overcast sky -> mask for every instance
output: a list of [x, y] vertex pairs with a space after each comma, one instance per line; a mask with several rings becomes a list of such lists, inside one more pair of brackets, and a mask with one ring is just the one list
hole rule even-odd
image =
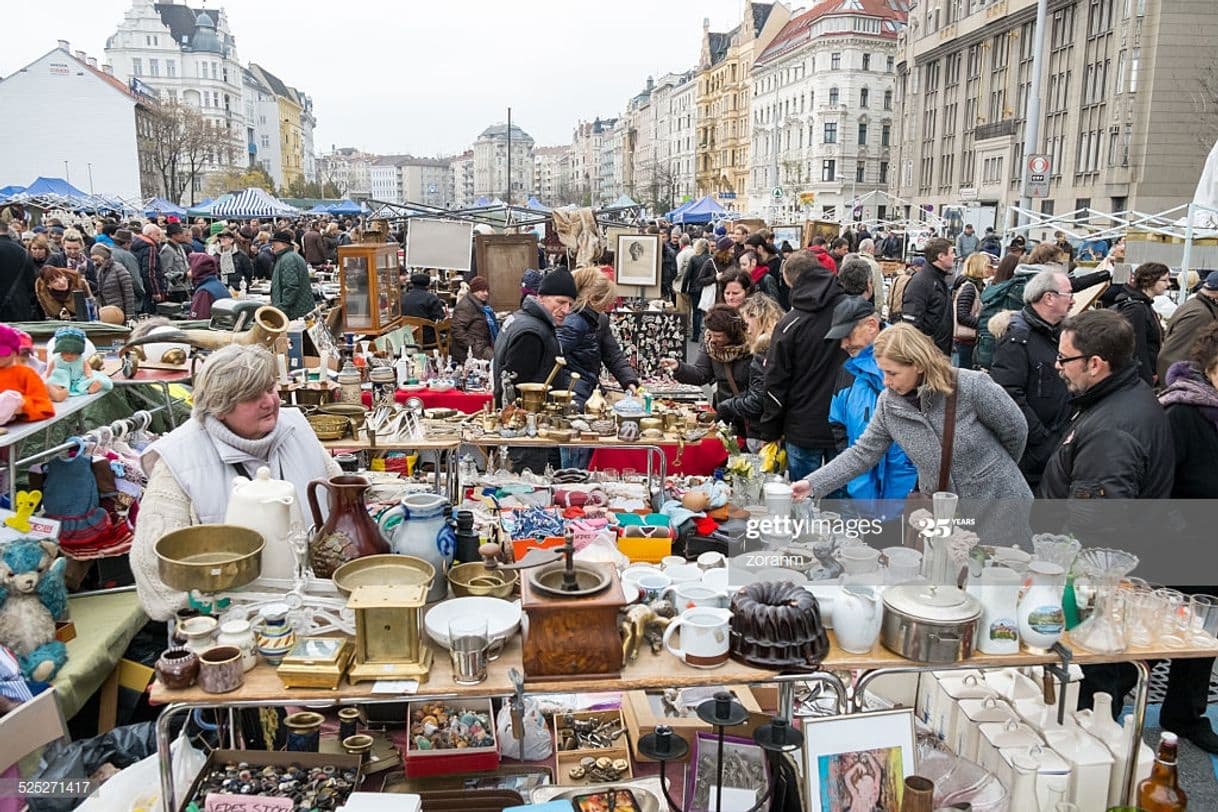
[[[619, 0], [612, 4], [581, 0], [451, 1], [269, 2], [261, 0], [208, 1], [206, 7], [225, 9], [242, 63], [256, 62], [313, 97], [318, 122], [314, 146], [320, 154], [334, 145], [353, 146], [380, 153], [446, 154], [466, 149], [486, 126], [506, 120], [506, 108], [511, 105], [513, 120], [543, 146], [569, 142], [577, 120], [616, 115], [644, 85], [647, 77], [691, 68], [698, 59], [703, 17], [709, 17], [713, 30], [728, 30], [739, 22], [744, 0]], [[50, 4], [26, 4], [7, 13], [0, 29], [0, 76], [8, 75], [55, 47], [59, 38], [103, 61], [105, 39], [116, 30], [132, 0], [59, 0]], [[68, 110], [59, 123], [74, 122]], [[17, 124], [9, 110], [6, 126]]]

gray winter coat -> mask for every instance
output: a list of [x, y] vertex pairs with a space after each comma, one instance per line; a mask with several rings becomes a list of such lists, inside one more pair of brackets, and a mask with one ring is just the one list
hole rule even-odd
[[[954, 444], [948, 489], [963, 500], [1017, 499], [1031, 502], [1033, 496], [1017, 464], [1024, 450], [1028, 430], [1023, 414], [1005, 390], [982, 372], [958, 369], [959, 390]], [[918, 470], [919, 491], [932, 494], [937, 488], [941, 455], [946, 396], [936, 392], [922, 392], [918, 409], [909, 400], [886, 389], [879, 395], [874, 415], [862, 436], [843, 453], [807, 477], [814, 496], [825, 496], [876, 465], [894, 441], [900, 445]]]

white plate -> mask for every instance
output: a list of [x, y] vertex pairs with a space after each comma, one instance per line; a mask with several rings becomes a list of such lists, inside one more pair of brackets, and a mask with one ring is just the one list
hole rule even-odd
[[448, 635], [449, 623], [453, 618], [483, 617], [487, 620], [488, 633], [492, 640], [507, 639], [514, 634], [521, 620], [521, 606], [519, 601], [511, 601], [490, 597], [472, 596], [452, 598], [438, 603], [427, 612], [424, 622], [428, 634], [439, 644], [447, 648], [449, 644]]

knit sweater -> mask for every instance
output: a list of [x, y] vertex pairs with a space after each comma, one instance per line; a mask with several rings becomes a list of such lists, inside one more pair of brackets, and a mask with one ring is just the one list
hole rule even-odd
[[20, 363], [14, 363], [9, 366], [0, 368], [0, 391], [18, 391], [22, 396], [23, 402], [21, 418], [28, 421], [48, 419], [54, 416], [55, 410], [48, 393], [45, 383], [35, 370]]

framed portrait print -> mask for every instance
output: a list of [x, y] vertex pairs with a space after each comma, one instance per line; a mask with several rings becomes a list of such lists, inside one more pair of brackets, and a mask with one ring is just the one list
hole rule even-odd
[[[748, 738], [726, 735], [724, 740], [723, 795], [723, 810], [751, 808], [765, 793], [769, 784], [769, 772], [764, 750]], [[695, 737], [686, 774], [685, 800], [687, 812], [714, 812], [716, 808], [718, 765], [718, 736], [714, 733], [700, 730]]]
[[660, 234], [618, 234], [615, 249], [616, 281], [619, 286], [649, 286], [658, 284], [661, 261]]
[[916, 772], [913, 709], [899, 709], [803, 720], [805, 767], [809, 812], [834, 812], [841, 809], [880, 810], [884, 812], [899, 812], [905, 778]]

